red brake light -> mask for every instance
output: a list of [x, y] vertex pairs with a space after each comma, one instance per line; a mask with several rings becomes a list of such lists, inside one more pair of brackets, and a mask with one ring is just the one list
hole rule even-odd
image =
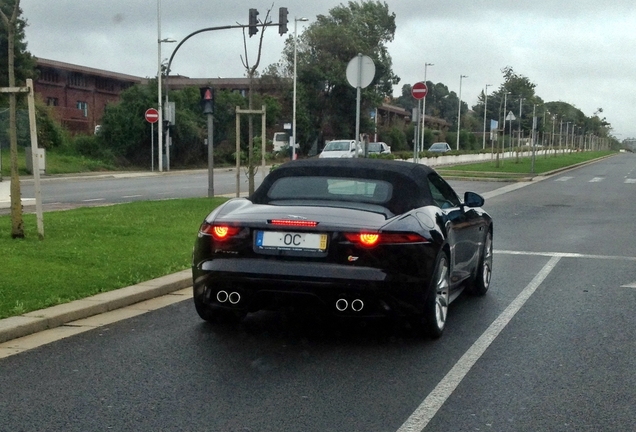
[[381, 244], [396, 244], [419, 243], [425, 243], [429, 241], [418, 234], [412, 233], [345, 233], [344, 235], [347, 240], [353, 243], [366, 247], [372, 247]]
[[364, 246], [370, 247], [376, 245], [380, 239], [380, 238], [379, 234], [374, 234], [362, 233], [358, 235], [359, 239], [359, 242]]
[[268, 222], [273, 225], [287, 226], [300, 227], [316, 227], [319, 223], [315, 221], [299, 220], [292, 219], [290, 220], [284, 219], [273, 219]]
[[238, 234], [241, 228], [233, 226], [225, 225], [215, 225], [204, 222], [200, 228], [200, 232], [211, 236], [220, 241], [225, 240]]

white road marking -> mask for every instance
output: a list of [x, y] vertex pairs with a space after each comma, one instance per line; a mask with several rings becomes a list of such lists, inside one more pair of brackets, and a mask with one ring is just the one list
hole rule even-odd
[[553, 256], [531, 282], [488, 328], [453, 367], [415, 411], [398, 430], [398, 432], [405, 432], [422, 431], [454, 391], [473, 366], [495, 339], [511, 320], [555, 267], [562, 257]]
[[105, 198], [98, 198], [94, 199], [90, 199], [82, 200], [82, 202], [92, 202], [101, 201], [105, 201]]
[[555, 180], [556, 181], [560, 181], [564, 182], [572, 179], [574, 177], [570, 176], [562, 176], [564, 177], [560, 177]]
[[628, 184], [636, 184], [636, 179], [627, 178], [626, 180], [625, 178], [625, 183]]
[[592, 178], [589, 182], [592, 183], [600, 182], [604, 180], [604, 177], [596, 177]]
[[546, 252], [535, 252], [519, 251], [499, 250], [495, 250], [494, 253], [499, 254], [515, 255], [538, 256], [552, 257], [567, 258], [581, 258], [592, 259], [615, 260], [619, 260], [636, 261], [636, 257], [624, 256], [617, 256], [597, 255], [574, 253]]
[[636, 282], [634, 282], [629, 284], [623, 285], [622, 284], [621, 288], [636, 288]]
[[144, 195], [142, 195], [138, 194], [140, 195], [135, 195], [123, 196], [121, 197], [125, 199], [132, 198], [142, 197]]

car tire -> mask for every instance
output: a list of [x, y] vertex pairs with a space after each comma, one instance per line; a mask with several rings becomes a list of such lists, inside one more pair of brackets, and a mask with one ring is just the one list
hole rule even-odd
[[490, 285], [492, 275], [493, 253], [492, 231], [488, 229], [482, 248], [478, 265], [475, 272], [475, 276], [470, 287], [470, 292], [475, 295], [482, 296], [486, 294]]
[[444, 252], [440, 252], [437, 258], [432, 280], [428, 289], [428, 294], [425, 301], [423, 314], [419, 319], [419, 323], [422, 331], [432, 338], [436, 339], [442, 336], [446, 323], [450, 298], [450, 274], [448, 257]]

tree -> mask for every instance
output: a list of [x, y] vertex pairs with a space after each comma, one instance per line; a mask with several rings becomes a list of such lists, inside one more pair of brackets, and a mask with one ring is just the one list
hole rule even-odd
[[[9, 98], [10, 120], [9, 126], [10, 130], [10, 154], [11, 176], [11, 185], [10, 189], [11, 197], [11, 210], [12, 230], [11, 234], [12, 238], [24, 238], [24, 226], [22, 210], [20, 184], [18, 171], [17, 144], [17, 128], [16, 121], [17, 99], [15, 93], [9, 93]], [[9, 5], [3, 3], [0, 7], [0, 14], [4, 27], [7, 33], [7, 49], [8, 83], [9, 87], [16, 87], [15, 66], [15, 49], [16, 33], [19, 34], [18, 17], [20, 11], [19, 4], [19, 0], [15, 0], [12, 10], [10, 14], [10, 18], [6, 15], [5, 10]]]
[[[8, 19], [12, 17], [15, 10], [17, 10], [17, 14], [13, 25], [14, 63], [14, 70], [16, 82], [25, 82], [27, 78], [35, 78], [36, 72], [35, 73], [36, 60], [27, 49], [27, 43], [25, 40], [25, 29], [27, 25], [27, 21], [21, 18], [22, 10], [19, 6], [19, 0], [4, 0], [0, 2], [0, 10]], [[8, 50], [8, 30], [7, 23], [3, 17], [0, 23], [0, 86], [4, 87], [9, 85]]]
[[[254, 63], [250, 64], [247, 51], [247, 45], [246, 41], [245, 28], [243, 30], [244, 48], [245, 56], [243, 59], [243, 66], [245, 67], [249, 81], [248, 106], [249, 111], [253, 109], [253, 80], [257, 73], [258, 65], [259, 67], [262, 51], [262, 47], [266, 24], [268, 23], [271, 10], [268, 8], [265, 19], [261, 24], [261, 32], [256, 59]], [[253, 116], [248, 113], [248, 188], [250, 196], [254, 192], [255, 188], [254, 178], [255, 174], [254, 151]], [[262, 141], [266, 141], [265, 131], [261, 131], [262, 137]], [[252, 35], [252, 30], [250, 30], [250, 38]]]
[[[297, 126], [298, 142], [310, 143], [321, 138], [353, 137], [355, 130], [355, 111], [356, 90], [347, 83], [346, 70], [349, 61], [361, 53], [373, 59], [376, 69], [375, 77], [371, 85], [362, 91], [362, 113], [368, 112], [382, 103], [385, 98], [391, 97], [393, 85], [399, 83], [399, 78], [392, 72], [392, 60], [388, 52], [387, 44], [393, 40], [396, 27], [394, 13], [390, 13], [387, 4], [377, 1], [350, 2], [346, 5], [340, 5], [331, 9], [328, 15], [319, 15], [298, 38], [297, 63], [298, 122]], [[286, 42], [281, 63], [276, 70], [290, 78], [293, 73], [293, 59], [294, 41], [291, 36]], [[361, 131], [372, 131], [372, 122], [365, 116], [361, 117]]]

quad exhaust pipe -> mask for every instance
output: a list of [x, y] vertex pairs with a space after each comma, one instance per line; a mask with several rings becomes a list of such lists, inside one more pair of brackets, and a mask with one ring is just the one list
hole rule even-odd
[[219, 303], [223, 303], [228, 302], [233, 305], [235, 305], [239, 303], [241, 299], [241, 295], [237, 292], [231, 292], [229, 293], [223, 290], [219, 290], [221, 291], [217, 292], [216, 298]]
[[335, 305], [336, 309], [340, 312], [344, 312], [346, 310], [350, 307], [352, 311], [356, 312], [360, 312], [364, 307], [364, 302], [360, 299], [356, 299], [352, 300], [350, 304], [345, 298], [341, 298], [336, 301]]

